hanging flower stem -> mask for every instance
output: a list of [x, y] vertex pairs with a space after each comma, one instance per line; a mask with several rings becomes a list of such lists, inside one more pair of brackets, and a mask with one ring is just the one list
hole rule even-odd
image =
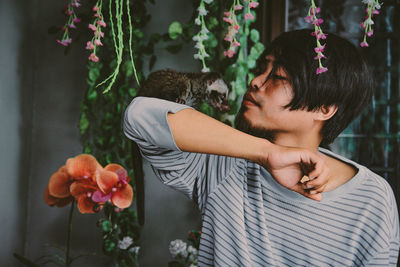
[[316, 71], [316, 74], [320, 74], [327, 71], [329, 69], [322, 65], [321, 58], [326, 58], [323, 54], [324, 49], [326, 44], [322, 45], [321, 46], [320, 39], [326, 39], [326, 34], [324, 34], [320, 26], [323, 22], [323, 19], [317, 18], [316, 14], [320, 12], [320, 8], [316, 6], [314, 0], [311, 0], [311, 6], [309, 9], [307, 17], [305, 17], [306, 22], [314, 25], [314, 32], [312, 32], [312, 35], [316, 37], [316, 45], [317, 45], [314, 49], [314, 51], [318, 54], [313, 58], [318, 61], [318, 67]]
[[[198, 34], [193, 37], [193, 40], [197, 42], [196, 43], [195, 48], [197, 48], [199, 52], [194, 55], [194, 58], [197, 59], [201, 60], [202, 64], [202, 72], [209, 72], [210, 70], [207, 66], [205, 62], [205, 58], [210, 56], [206, 53], [205, 47], [203, 41], [208, 39], [208, 35], [209, 30], [207, 29], [204, 17], [206, 16], [208, 12], [205, 8], [204, 0], [201, 0], [200, 4], [198, 8], [198, 15], [196, 19], [195, 20], [195, 24], [201, 26], [201, 29]], [[208, 4], [212, 2], [212, 0], [205, 0]]]
[[137, 84], [140, 86], [140, 84], [135, 66], [134, 62], [132, 46], [132, 34], [133, 30], [131, 18], [130, 11], [129, 0], [127, 0], [126, 4], [127, 8], [128, 19], [129, 23], [129, 48], [130, 58], [134, 73]]
[[379, 14], [380, 13], [379, 9], [381, 8], [381, 5], [378, 0], [363, 0], [363, 3], [367, 4], [367, 6], [366, 10], [367, 16], [365, 17], [365, 21], [361, 22], [361, 26], [364, 30], [364, 36], [363, 40], [360, 44], [361, 47], [368, 47], [369, 45], [366, 40], [367, 36], [369, 37], [373, 35], [373, 31], [372, 26], [375, 23], [372, 19], [375, 14]]
[[116, 0], [115, 3], [115, 10], [117, 25], [117, 34], [115, 33], [112, 15], [112, 5], [111, 5], [113, 1], [109, 1], [110, 18], [113, 38], [117, 59], [117, 65], [115, 68], [114, 72], [108, 77], [96, 86], [97, 87], [98, 87], [105, 83], [110, 79], [111, 79], [111, 81], [103, 92], [103, 93], [107, 93], [115, 82], [117, 75], [118, 77], [119, 69], [122, 61], [123, 47], [124, 49], [123, 38], [122, 20], [123, 12], [123, 0]]

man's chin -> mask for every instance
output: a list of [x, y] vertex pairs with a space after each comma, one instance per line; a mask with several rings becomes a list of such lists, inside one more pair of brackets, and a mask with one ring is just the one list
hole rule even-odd
[[235, 118], [234, 123], [236, 129], [246, 133], [260, 138], [264, 138], [272, 142], [274, 141], [275, 133], [274, 131], [257, 127], [252, 125], [250, 120], [247, 119], [244, 115], [245, 112], [247, 108], [246, 107], [242, 105], [240, 109]]

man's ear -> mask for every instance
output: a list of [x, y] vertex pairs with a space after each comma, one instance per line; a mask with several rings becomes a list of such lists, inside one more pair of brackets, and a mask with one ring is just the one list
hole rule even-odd
[[316, 114], [315, 120], [326, 121], [330, 119], [337, 111], [338, 107], [336, 105], [333, 105], [329, 106], [322, 106], [318, 111], [317, 109], [315, 116]]

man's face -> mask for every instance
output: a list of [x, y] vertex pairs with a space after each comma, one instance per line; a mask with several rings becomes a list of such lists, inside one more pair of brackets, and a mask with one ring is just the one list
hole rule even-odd
[[273, 65], [274, 56], [268, 55], [263, 65], [259, 75], [252, 80], [247, 92], [244, 96], [240, 109], [235, 119], [235, 124], [236, 128], [247, 133], [255, 136], [269, 139], [270, 141], [274, 141], [278, 134], [297, 134], [309, 130], [312, 125], [312, 113], [301, 109], [291, 111], [284, 107], [290, 103], [293, 97], [293, 91], [287, 75], [284, 69], [280, 68], [270, 75]]

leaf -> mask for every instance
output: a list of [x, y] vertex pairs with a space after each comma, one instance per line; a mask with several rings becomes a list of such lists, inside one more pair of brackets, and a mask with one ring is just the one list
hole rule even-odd
[[235, 65], [231, 65], [225, 70], [225, 74], [224, 77], [227, 81], [231, 81], [235, 79], [236, 73], [236, 67]]
[[246, 91], [246, 83], [244, 79], [240, 77], [239, 76], [235, 83], [235, 91], [239, 96], [244, 94]]
[[128, 92], [131, 97], [135, 97], [137, 93], [135, 89], [136, 88], [130, 88], [129, 87]]
[[264, 49], [264, 45], [262, 43], [258, 42], [252, 46], [250, 50], [250, 54], [249, 57], [251, 56], [252, 57], [255, 59], [256, 59], [263, 53]]
[[214, 17], [210, 17], [208, 20], [208, 24], [207, 25], [209, 30], [211, 30], [217, 26], [218, 26], [219, 22], [218, 24], [218, 20]]
[[212, 117], [214, 116], [214, 109], [204, 101], [201, 103], [200, 110], [200, 111]]
[[149, 70], [152, 70], [157, 59], [157, 57], [153, 54], [150, 59], [149, 66]]
[[97, 91], [93, 88], [91, 88], [88, 93], [87, 98], [89, 100], [95, 100], [97, 97]]
[[141, 30], [137, 29], [136, 28], [133, 32], [133, 33], [138, 39], [142, 39], [143, 37], [143, 32]]
[[99, 69], [95, 68], [93, 68], [89, 70], [89, 74], [88, 75], [90, 80], [92, 81], [96, 81], [100, 75], [100, 73]]
[[82, 112], [79, 124], [80, 133], [83, 134], [86, 132], [89, 127], [89, 121], [86, 116], [84, 112], [83, 114]]
[[257, 43], [258, 42], [260, 38], [260, 34], [259, 33], [256, 29], [252, 29], [250, 33], [250, 39], [255, 43]]
[[125, 73], [126, 77], [129, 77], [133, 75], [133, 68], [131, 62], [131, 61], [128, 60], [124, 62], [122, 66], [122, 71]]
[[250, 82], [254, 79], [255, 75], [253, 73], [249, 72], [248, 75], [248, 80], [247, 78], [248, 83], [247, 81], [248, 85], [250, 85]]
[[204, 46], [205, 44], [206, 48], [213, 48], [217, 46], [218, 44], [218, 43], [217, 39], [216, 39], [214, 34], [210, 32], [208, 35], [209, 38], [208, 39], [204, 41]]
[[252, 59], [253, 58], [248, 58], [247, 63], [248, 68], [251, 69], [255, 67], [256, 65], [256, 60]]
[[179, 45], [170, 45], [165, 48], [167, 51], [173, 54], [177, 54], [182, 48], [182, 44], [177, 44]]
[[183, 32], [182, 27], [180, 23], [176, 21], [175, 21], [171, 23], [168, 30], [169, 36], [170, 38], [174, 40], [175, 39]]

